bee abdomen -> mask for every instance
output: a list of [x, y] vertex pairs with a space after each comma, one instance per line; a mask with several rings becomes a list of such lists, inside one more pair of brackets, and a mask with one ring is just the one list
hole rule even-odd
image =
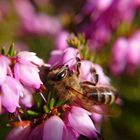
[[116, 96], [111, 92], [95, 92], [97, 93], [92, 93], [88, 94], [89, 98], [89, 99], [94, 100], [92, 101], [96, 104], [111, 104], [115, 102], [116, 98]]

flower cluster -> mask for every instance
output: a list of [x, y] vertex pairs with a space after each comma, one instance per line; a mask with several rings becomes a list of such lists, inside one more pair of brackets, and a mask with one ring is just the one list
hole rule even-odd
[[61, 28], [60, 21], [59, 22], [58, 18], [49, 16], [43, 13], [37, 13], [31, 3], [32, 2], [20, 0], [14, 0], [13, 3], [15, 7], [16, 12], [18, 15], [21, 21], [21, 25], [20, 32], [22, 31], [23, 34], [30, 33], [30, 34], [47, 35], [53, 35], [57, 33]]
[[89, 17], [89, 20], [85, 20], [82, 25], [81, 23], [80, 31], [81, 31], [85, 33], [87, 38], [89, 39], [89, 43], [92, 49], [93, 48], [100, 49], [105, 43], [109, 42], [112, 36], [112, 33], [114, 33], [114, 31], [118, 30], [121, 24], [125, 24], [126, 26], [132, 22], [134, 18], [136, 11], [136, 10], [139, 6], [139, 2], [128, 0], [123, 1], [119, 0], [100, 0], [96, 2], [91, 0], [87, 0], [86, 3], [81, 11], [82, 11], [82, 15], [78, 16], [77, 15], [77, 20], [76, 22], [83, 20], [83, 22], [85, 17]]
[[[100, 123], [102, 119], [101, 115], [94, 112], [87, 111], [87, 110], [79, 105], [75, 105], [70, 103], [66, 103], [63, 99], [59, 99], [54, 92], [50, 90], [43, 94], [46, 101], [47, 102], [41, 103], [38, 97], [37, 101], [40, 105], [39, 108], [37, 104], [37, 108], [39, 109], [31, 108], [30, 112], [35, 116], [30, 119], [28, 117], [23, 121], [18, 122], [10, 123], [10, 125], [15, 127], [7, 136], [6, 140], [13, 140], [20, 137], [21, 139], [26, 140], [40, 139], [41, 140], [75, 140], [82, 136], [86, 137], [90, 139], [96, 139], [100, 137], [99, 131], [100, 127]], [[35, 53], [29, 52], [19, 52], [15, 57], [9, 57], [2, 56], [6, 59], [5, 62], [6, 69], [10, 69], [10, 60], [13, 65], [13, 70], [10, 70], [12, 74], [12, 78], [14, 82], [18, 83], [20, 91], [21, 89], [22, 91], [22, 95], [17, 93], [15, 96], [19, 95], [17, 100], [14, 99], [14, 103], [18, 103], [16, 105], [11, 103], [10, 105], [8, 101], [6, 106], [5, 104], [2, 106], [6, 107], [9, 112], [13, 112], [19, 105], [19, 101], [27, 106], [29, 102], [29, 93], [25, 96], [26, 92], [23, 89], [31, 88], [34, 89], [39, 89], [42, 83], [39, 77], [38, 73], [39, 71], [37, 67], [43, 65], [43, 61], [36, 56]], [[104, 74], [102, 68], [98, 65], [91, 62], [87, 60], [83, 60], [78, 49], [70, 47], [66, 47], [63, 51], [61, 50], [53, 50], [49, 59], [50, 67], [54, 67], [63, 65], [67, 65], [71, 71], [76, 72], [76, 65], [78, 60], [80, 60], [81, 66], [79, 70], [80, 73], [79, 78], [80, 82], [85, 81], [95, 82], [94, 78], [90, 71], [93, 67], [99, 75], [99, 84], [104, 85], [110, 85], [110, 81], [108, 77]], [[94, 107], [98, 110], [102, 110], [99, 105]], [[13, 108], [15, 108], [12, 111], [8, 108], [8, 105]], [[49, 66], [47, 63], [43, 66]], [[18, 88], [17, 84], [14, 85]], [[12, 83], [9, 80], [8, 83]], [[50, 88], [47, 85], [46, 88]], [[2, 83], [5, 78], [3, 78]], [[17, 98], [12, 95], [12, 97]], [[95, 124], [97, 127], [96, 129]]]
[[91, 139], [99, 137], [96, 131], [96, 129], [89, 115], [91, 115], [91, 113], [81, 108], [73, 106], [69, 112], [68, 113], [66, 118], [69, 119], [65, 122], [59, 117], [55, 115], [51, 116], [50, 118], [46, 120], [42, 123], [36, 126], [35, 128], [30, 125], [30, 123], [27, 124], [26, 127], [20, 127], [22, 126], [13, 129], [9, 134], [6, 139], [7, 140], [13, 140], [20, 137], [21, 139], [25, 140], [32, 140], [36, 139], [45, 140], [77, 140], [77, 137], [81, 134]]
[[[48, 63], [52, 65], [54, 64], [57, 65], [61, 65], [65, 64], [69, 66], [70, 68], [71, 69], [75, 71], [75, 66], [77, 62], [76, 58], [82, 59], [81, 55], [80, 57], [80, 51], [79, 53], [78, 49], [75, 49], [71, 47], [69, 47], [63, 50], [53, 50], [51, 53], [51, 55], [49, 59]], [[93, 68], [95, 69], [100, 76], [99, 77], [99, 84], [108, 85], [110, 84], [110, 79], [104, 74], [103, 70], [100, 65], [96, 64], [94, 64], [90, 61], [86, 60], [81, 60], [80, 63], [81, 63], [80, 72], [80, 77], [79, 77], [81, 81], [89, 81], [94, 82], [95, 78], [94, 80], [92, 73], [89, 71]], [[86, 66], [86, 70], [85, 68]]]
[[112, 50], [112, 55], [111, 70], [114, 75], [116, 75], [120, 74], [125, 70], [127, 70], [128, 73], [133, 74], [140, 65], [140, 41], [139, 43], [140, 37], [140, 31], [138, 31], [135, 33], [129, 38], [128, 39], [123, 37], [118, 38], [118, 39], [114, 44]]
[[[43, 65], [43, 60], [42, 60], [35, 55], [37, 54], [30, 52], [24, 51], [16, 54], [13, 55], [15, 56], [10, 56], [10, 54], [1, 54], [0, 57], [0, 69], [1, 71], [0, 76], [1, 74], [0, 83], [0, 88], [1, 92], [0, 97], [0, 106], [1, 110], [0, 113], [4, 112], [2, 111], [7, 111], [11, 113], [13, 113], [15, 112], [18, 107], [19, 109], [22, 103], [25, 107], [31, 107], [32, 105], [32, 94], [34, 90], [39, 89], [42, 83], [42, 82], [39, 76], [39, 71], [38, 67], [42, 65]], [[11, 53], [13, 49], [11, 48]]]

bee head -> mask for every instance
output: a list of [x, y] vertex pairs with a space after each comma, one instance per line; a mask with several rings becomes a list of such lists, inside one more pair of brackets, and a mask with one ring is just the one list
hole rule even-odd
[[60, 81], [66, 78], [66, 77], [71, 76], [73, 72], [67, 67], [69, 66], [62, 66], [51, 70], [47, 75], [47, 79], [53, 81]]

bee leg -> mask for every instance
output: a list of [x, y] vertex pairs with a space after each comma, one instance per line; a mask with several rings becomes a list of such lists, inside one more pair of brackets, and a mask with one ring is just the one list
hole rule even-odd
[[95, 83], [88, 81], [87, 81], [80, 82], [80, 85], [87, 85], [96, 86], [96, 83]]
[[99, 80], [99, 76], [96, 71], [96, 69], [92, 67], [90, 70], [90, 71], [93, 76], [95, 82], [94, 83], [96, 86]]
[[81, 65], [80, 58], [76, 57], [77, 63], [76, 67], [77, 71], [77, 77], [79, 77], [80, 73], [80, 69]]

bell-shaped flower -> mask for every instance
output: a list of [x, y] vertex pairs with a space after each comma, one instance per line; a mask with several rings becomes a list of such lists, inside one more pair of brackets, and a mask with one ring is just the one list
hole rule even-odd
[[22, 94], [22, 90], [21, 85], [17, 80], [9, 76], [7, 76], [5, 82], [0, 86], [1, 88], [1, 96], [0, 94], [1, 102], [2, 106], [9, 112], [11, 113], [15, 112], [17, 107], [21, 107], [19, 105], [19, 98]]
[[38, 58], [35, 53], [23, 51], [23, 52], [18, 53], [16, 59], [16, 64], [14, 66], [14, 74], [15, 78], [19, 80], [23, 84], [32, 88], [39, 89], [41, 84], [42, 84], [42, 82], [39, 76], [39, 70], [37, 66], [40, 66], [44, 64], [42, 59]]
[[129, 46], [127, 54], [127, 58], [128, 64], [133, 64], [134, 66], [139, 65], [140, 65], [140, 41], [139, 43], [140, 37], [140, 31], [137, 31], [129, 40]]
[[17, 61], [21, 63], [22, 63], [26, 62], [24, 63], [30, 62], [39, 66], [42, 66], [44, 64], [43, 60], [36, 56], [36, 53], [32, 52], [24, 51], [22, 51], [18, 53], [17, 56]]
[[51, 56], [48, 62], [49, 64], [56, 65], [64, 65], [64, 64], [69, 66], [70, 69], [75, 69], [75, 66], [77, 62], [77, 58], [81, 58], [79, 53], [78, 49], [72, 48], [73, 47], [70, 47], [66, 48], [66, 49], [62, 51], [63, 50], [53, 50], [51, 54]]
[[98, 83], [104, 85], [110, 85], [110, 78], [107, 76], [105, 74], [102, 67], [101, 66], [97, 64], [93, 64], [94, 67], [96, 71], [99, 76]]
[[21, 31], [24, 33], [22, 34], [28, 33], [35, 34], [33, 33], [44, 35], [49, 34], [53, 35], [60, 31], [61, 27], [61, 25], [59, 19], [56, 17], [47, 16], [46, 14], [41, 13], [37, 13], [34, 8], [34, 7], [30, 1], [16, 0], [14, 1], [13, 1], [15, 8], [16, 11], [19, 16], [19, 17], [21, 20], [21, 28], [22, 26]]
[[82, 81], [86, 81], [95, 82], [96, 79], [95, 79], [93, 71], [94, 70], [96, 75], [97, 73], [99, 76], [98, 82], [99, 84], [108, 85], [110, 84], [110, 79], [105, 75], [101, 66], [97, 64], [93, 64], [93, 63], [87, 60], [83, 60], [81, 61], [80, 74], [80, 80]]
[[28, 88], [29, 87], [23, 87], [22, 90], [23, 90], [23, 94], [20, 98], [20, 103], [24, 105], [24, 106], [29, 108], [32, 107], [33, 103], [33, 94], [32, 96], [33, 90]]
[[123, 38], [119, 38], [114, 44], [112, 50], [112, 55], [111, 68], [111, 72], [115, 75], [117, 75], [123, 72], [126, 66], [127, 62], [127, 57], [126, 59], [128, 46], [129, 43], [127, 39]]
[[50, 57], [48, 61], [49, 64], [54, 65], [60, 64], [62, 58], [63, 52], [64, 51], [58, 50], [53, 50], [51, 53]]
[[80, 72], [80, 80], [83, 81], [91, 81], [91, 82], [95, 80], [92, 78], [94, 78], [92, 72], [91, 74], [91, 70], [93, 67], [93, 63], [87, 60], [83, 60], [81, 61]]
[[63, 121], [57, 116], [53, 116], [51, 117], [40, 124], [34, 127], [30, 127], [32, 126], [27, 124], [27, 125], [23, 127], [21, 126], [14, 128], [13, 128], [6, 138], [6, 140], [16, 140], [14, 139], [23, 140], [77, 140], [77, 139], [74, 134], [71, 130], [67, 128]]
[[62, 50], [62, 51], [66, 49], [68, 46], [67, 41], [69, 34], [67, 31], [61, 31], [56, 35], [55, 40], [55, 49]]
[[20, 83], [24, 83], [23, 84], [32, 88], [39, 89], [41, 84], [42, 84], [42, 82], [39, 76], [39, 69], [34, 65], [30, 63], [31, 64], [26, 64], [16, 63], [14, 67], [14, 70], [15, 78], [20, 81], [22, 82]]
[[16, 140], [14, 139], [23, 140], [28, 140], [29, 135], [32, 129], [30, 125], [25, 126], [23, 127], [24, 126], [14, 127], [7, 136], [5, 140]]
[[42, 140], [76, 140], [76, 138], [74, 134], [68, 129], [67, 128], [64, 123], [60, 118], [56, 116], [53, 116], [50, 118], [46, 121], [45, 120], [43, 132], [43, 136]]
[[62, 57], [62, 64], [68, 65], [70, 68], [73, 68], [77, 62], [77, 58], [81, 58], [80, 55], [79, 51], [77, 51], [79, 50], [71, 47], [67, 48], [64, 50], [64, 53]]
[[8, 72], [10, 61], [6, 56], [0, 55], [0, 86], [5, 80], [6, 76]]
[[80, 135], [83, 135], [87, 137], [92, 139], [93, 138], [97, 138], [96, 128], [95, 127], [90, 117], [91, 113], [82, 108], [74, 106], [72, 106], [71, 110], [67, 113], [66, 118], [66, 122], [67, 126], [68, 126], [74, 130], [74, 131]]

